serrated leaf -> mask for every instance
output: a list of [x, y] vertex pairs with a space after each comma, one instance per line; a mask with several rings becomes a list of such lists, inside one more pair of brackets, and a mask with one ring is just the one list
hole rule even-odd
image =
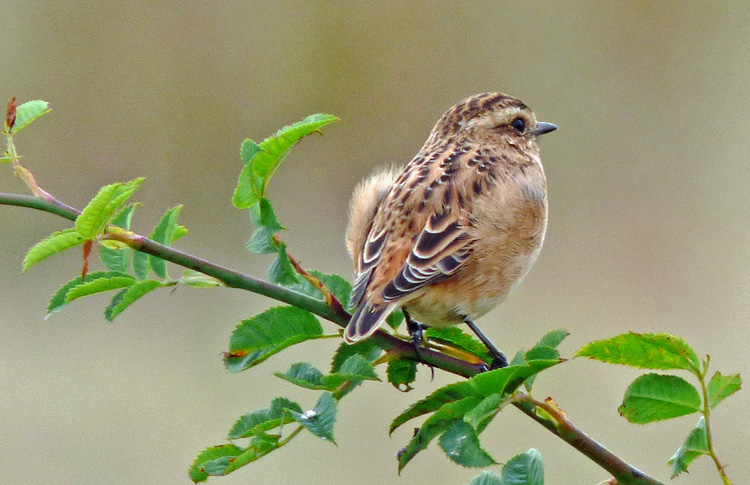
[[453, 402], [447, 403], [440, 407], [437, 411], [427, 418], [423, 424], [418, 430], [403, 451], [398, 456], [399, 465], [398, 469], [399, 473], [414, 456], [419, 452], [425, 449], [434, 438], [443, 433], [452, 425], [458, 421], [463, 422], [463, 417], [465, 413], [469, 411], [481, 402], [481, 397], [472, 396]]
[[[224, 471], [229, 464], [229, 459], [234, 459], [241, 454], [242, 449], [232, 444], [225, 444], [204, 449], [195, 459], [189, 471], [190, 479], [195, 483], [206, 481], [209, 475], [222, 475]], [[227, 458], [227, 463], [223, 467], [217, 466], [217, 462], [223, 458]]]
[[542, 346], [557, 348], [560, 344], [566, 337], [570, 335], [569, 331], [562, 329], [557, 329], [549, 332], [542, 337], [535, 347]]
[[105, 316], [106, 320], [111, 321], [129, 306], [142, 297], [154, 289], [165, 286], [163, 282], [156, 280], [147, 280], [131, 284], [125, 291], [117, 293], [110, 304], [105, 310]]
[[271, 356], [290, 346], [308, 340], [322, 337], [322, 327], [316, 318], [308, 311], [295, 307], [288, 306], [271, 308], [262, 313], [244, 321], [234, 330], [230, 339], [229, 351], [225, 359], [226, 368], [231, 372], [238, 372], [259, 364]]
[[253, 437], [250, 442], [249, 446], [243, 450], [241, 454], [235, 459], [231, 461], [222, 474], [226, 475], [234, 471], [251, 462], [255, 461], [273, 451], [279, 447], [278, 443], [279, 437], [277, 436], [267, 436], [263, 437]]
[[286, 243], [280, 243], [277, 249], [277, 256], [268, 269], [267, 277], [269, 282], [285, 286], [295, 285], [300, 283], [300, 279], [296, 271], [290, 261], [286, 251]]
[[249, 213], [252, 223], [257, 227], [266, 227], [274, 230], [277, 232], [285, 229], [284, 225], [281, 225], [276, 216], [275, 211], [270, 201], [266, 198], [262, 196], [257, 203], [250, 207]]
[[[122, 248], [118, 249], [103, 247], [100, 248], [100, 258], [102, 262], [110, 271], [114, 271], [126, 273], [129, 269], [131, 255], [133, 250], [126, 246]], [[112, 220], [111, 224], [126, 230], [130, 229], [133, 214], [136, 204], [129, 204], [119, 211]]]
[[[60, 310], [66, 306], [69, 301], [67, 298], [68, 294], [71, 289], [80, 285], [84, 282], [80, 276], [69, 281], [59, 288], [52, 297], [47, 309], [48, 316], [52, 313]], [[86, 279], [87, 282], [103, 278], [108, 279], [113, 277], [128, 276], [121, 273], [113, 272], [95, 272], [87, 274]]]
[[243, 160], [251, 154], [241, 172], [238, 181], [233, 197], [233, 204], [239, 209], [248, 208], [265, 195], [265, 190], [270, 180], [290, 149], [302, 138], [330, 123], [339, 119], [334, 116], [322, 114], [310, 116], [299, 122], [281, 129], [272, 137], [266, 139], [255, 147], [249, 144], [247, 149], [243, 146], [243, 150], [248, 152], [242, 154]]
[[16, 108], [16, 120], [11, 131], [12, 135], [17, 133], [37, 119], [51, 111], [47, 102], [40, 100], [33, 100], [24, 103]]
[[362, 380], [371, 380], [378, 381], [380, 380], [371, 364], [362, 356], [358, 354], [354, 354], [347, 359], [342, 366], [339, 372], [322, 377], [322, 382], [329, 391], [336, 391], [344, 382], [351, 381], [357, 386]]
[[511, 365], [507, 367], [486, 372], [476, 375], [468, 380], [473, 389], [482, 396], [488, 396], [495, 393], [504, 394], [509, 394], [513, 392], [526, 380], [532, 376], [552, 366], [559, 364], [563, 360], [557, 359], [549, 360], [533, 360], [529, 361], [524, 365]]
[[258, 202], [251, 206], [249, 212], [251, 221], [257, 228], [246, 245], [249, 250], [257, 254], [266, 254], [278, 251], [278, 246], [272, 239], [274, 235], [280, 231], [285, 229], [279, 222], [275, 214], [273, 207], [268, 199], [261, 197]]
[[425, 337], [439, 342], [451, 345], [469, 352], [485, 360], [489, 359], [486, 347], [479, 341], [464, 332], [458, 326], [452, 326], [443, 328], [433, 327], [428, 328], [425, 332]]
[[[351, 285], [346, 279], [339, 275], [335, 274], [329, 274], [323, 273], [317, 270], [309, 270], [309, 274], [320, 280], [339, 301], [345, 309], [348, 305], [349, 297], [351, 290]], [[289, 288], [322, 301], [323, 297], [322, 293], [308, 281], [303, 278], [299, 278], [300, 282], [294, 285], [290, 285]]]
[[678, 376], [650, 373], [638, 377], [626, 390], [622, 405], [618, 409], [621, 415], [631, 422], [641, 424], [673, 418], [701, 411], [701, 399], [697, 389], [692, 385]]
[[149, 255], [147, 253], [139, 251], [134, 251], [132, 257], [133, 271], [135, 275], [138, 279], [143, 280], [147, 278], [150, 272], [151, 268]]
[[258, 254], [268, 254], [276, 252], [278, 248], [277, 244], [272, 240], [277, 231], [267, 227], [260, 227], [255, 230], [246, 244], [246, 248], [253, 253]]
[[25, 257], [23, 263], [23, 271], [25, 271], [37, 263], [42, 261], [50, 256], [76, 246], [84, 242], [84, 240], [77, 232], [75, 228], [71, 228], [59, 231], [48, 236], [30, 248]]
[[275, 398], [272, 402], [269, 408], [261, 409], [250, 412], [242, 416], [233, 426], [229, 433], [228, 438], [233, 439], [246, 438], [252, 436], [255, 429], [259, 429], [263, 431], [268, 431], [290, 422], [295, 421], [287, 411], [287, 409], [302, 413], [302, 409], [296, 402], [283, 398]]
[[481, 402], [481, 396], [476, 392], [468, 381], [463, 381], [451, 384], [437, 390], [425, 398], [413, 404], [393, 420], [389, 429], [389, 434], [408, 421], [422, 415], [436, 411], [446, 404], [470, 397], [476, 397], [480, 398], [477, 402]]
[[262, 151], [259, 145], [249, 138], [245, 139], [241, 146], [241, 160], [243, 165], [247, 165], [258, 152]]
[[496, 415], [500, 410], [499, 406], [503, 399], [500, 393], [495, 393], [486, 397], [474, 408], [464, 415], [464, 421], [471, 425], [475, 430], [477, 434], [481, 433]]
[[528, 452], [521, 454], [515, 456], [504, 465], [502, 472], [502, 476], [504, 485], [544, 485], [544, 473], [542, 456], [537, 450], [532, 448]]
[[473, 478], [471, 482], [467, 485], [505, 485], [501, 477], [495, 473], [490, 471], [484, 471], [479, 475]]
[[75, 224], [77, 230], [83, 239], [92, 239], [104, 231], [104, 229], [117, 212], [138, 187], [143, 182], [144, 178], [139, 178], [125, 183], [117, 183], [108, 185], [99, 190], [98, 194], [90, 201], [77, 218]]
[[[165, 245], [170, 245], [172, 241], [178, 226], [177, 221], [183, 205], [179, 205], [166, 211], [150, 236], [151, 239], [158, 243]], [[169, 277], [167, 271], [167, 261], [161, 258], [149, 254], [150, 264], [157, 276], [165, 279]]]
[[438, 443], [450, 460], [462, 466], [469, 467], [484, 467], [496, 464], [496, 462], [485, 450], [481, 448], [478, 437], [473, 427], [464, 421], [457, 420], [451, 424], [441, 436]]
[[[560, 358], [559, 352], [553, 347], [538, 344], [524, 354], [524, 360], [527, 362], [538, 360], [555, 360]], [[528, 391], [532, 390], [536, 375], [533, 375], [524, 381], [524, 386]]]
[[722, 375], [717, 371], [710, 380], [707, 387], [708, 395], [708, 401], [711, 408], [713, 408], [719, 403], [739, 390], [741, 386], [741, 378], [739, 374], [732, 374], [725, 376]]
[[83, 282], [71, 288], [66, 295], [66, 299], [69, 304], [76, 299], [98, 293], [109, 291], [115, 289], [124, 288], [133, 285], [136, 281], [132, 276], [124, 274], [115, 276], [92, 279], [88, 275]]
[[685, 441], [673, 456], [667, 462], [673, 466], [672, 473], [672, 479], [680, 473], [685, 472], [692, 461], [700, 456], [709, 454], [707, 439], [707, 431], [705, 419], [702, 415], [696, 426], [690, 433]]
[[700, 375], [700, 367], [699, 360], [694, 350], [681, 338], [667, 334], [639, 334], [631, 332], [608, 339], [592, 342], [586, 345], [577, 352], [575, 356], [582, 356], [610, 363], [626, 365], [639, 368], [667, 370], [672, 369], [680, 369], [687, 370], [696, 375]]
[[321, 396], [313, 409], [303, 413], [299, 413], [289, 409], [291, 416], [298, 422], [316, 436], [324, 440], [329, 441], [335, 444], [333, 430], [336, 418], [337, 403], [329, 392], [325, 392]]
[[356, 354], [360, 355], [368, 362], [372, 363], [382, 354], [383, 350], [370, 340], [365, 340], [352, 344], [344, 343], [340, 344], [331, 363], [331, 373], [335, 373], [339, 372], [342, 366], [351, 356]]
[[308, 389], [319, 390], [325, 390], [327, 389], [323, 382], [323, 373], [315, 367], [308, 363], [304, 362], [301, 362], [292, 364], [291, 368], [285, 373], [277, 372], [273, 374], [291, 383]]
[[405, 359], [401, 359], [397, 360], [388, 361], [387, 372], [387, 379], [392, 385], [401, 391], [406, 392], [413, 388], [409, 385], [416, 380], [416, 376], [417, 362]]

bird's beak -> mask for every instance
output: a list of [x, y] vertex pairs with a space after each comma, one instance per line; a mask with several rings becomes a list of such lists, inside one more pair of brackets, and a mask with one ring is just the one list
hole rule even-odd
[[539, 136], [553, 131], [559, 128], [555, 124], [547, 122], [538, 122], [537, 128], [534, 132], [534, 136]]

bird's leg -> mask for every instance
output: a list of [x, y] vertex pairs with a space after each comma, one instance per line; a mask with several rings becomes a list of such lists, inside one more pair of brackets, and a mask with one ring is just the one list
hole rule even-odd
[[[412, 344], [418, 357], [421, 361], [421, 345], [424, 338], [424, 331], [426, 327], [425, 325], [413, 319], [406, 309], [402, 308], [402, 311], [406, 320], [407, 326], [407, 330], [410, 336]], [[433, 365], [427, 364], [430, 368], [433, 380], [435, 374]]]
[[507, 367], [508, 363], [506, 356], [494, 344], [468, 317], [464, 317], [464, 321], [486, 347], [491, 358], [490, 369], [492, 370]]
[[407, 330], [410, 336], [413, 345], [418, 356], [420, 356], [420, 350], [422, 341], [424, 337], [424, 330], [425, 326], [421, 323], [417, 321], [412, 318], [408, 311], [402, 308], [402, 311], [406, 320]]

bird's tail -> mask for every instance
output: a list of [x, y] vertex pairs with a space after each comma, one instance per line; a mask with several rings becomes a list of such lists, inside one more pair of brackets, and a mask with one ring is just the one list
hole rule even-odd
[[359, 307], [352, 317], [344, 332], [344, 338], [347, 343], [352, 344], [368, 338], [378, 329], [385, 319], [394, 309], [395, 305], [389, 305], [374, 307], [370, 303], [365, 303]]

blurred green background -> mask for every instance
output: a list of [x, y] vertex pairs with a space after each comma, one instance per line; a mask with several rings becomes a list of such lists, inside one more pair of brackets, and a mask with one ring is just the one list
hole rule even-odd
[[[264, 275], [269, 260], [243, 249], [251, 231], [246, 213], [233, 209], [230, 199], [240, 167], [239, 148], [245, 136], [259, 141], [281, 126], [318, 111], [336, 114], [343, 120], [296, 147], [270, 188], [291, 252], [308, 267], [352, 276], [343, 241], [349, 193], [360, 179], [382, 164], [407, 162], [416, 152], [443, 111], [468, 94], [498, 90], [518, 97], [561, 129], [542, 140], [542, 154], [550, 186], [550, 221], [545, 248], [527, 279], [503, 305], [478, 323], [508, 353], [533, 345], [543, 333], [562, 326], [573, 333], [561, 348], [568, 357], [586, 342], [628, 331], [677, 333], [703, 354], [711, 354], [712, 369], [750, 377], [748, 302], [750, 260], [748, 218], [750, 78], [750, 4], [738, 2], [711, 8], [705, 2], [320, 2], [35, 2], [3, 0], [0, 36], [0, 97], [51, 101], [54, 112], [17, 137], [17, 146], [43, 188], [79, 208], [104, 184], [144, 176], [134, 228], [147, 234], [165, 209], [184, 202], [181, 220], [192, 232], [177, 247], [255, 275]], [[76, 254], [58, 257], [20, 274], [26, 248], [68, 223], [52, 215], [0, 206], [0, 457], [1, 483], [188, 483], [187, 468], [202, 447], [219, 443], [239, 415], [268, 405], [272, 396], [285, 395], [311, 407], [317, 395], [270, 376], [303, 359], [325, 368], [329, 355], [316, 355], [317, 345], [295, 347], [251, 371], [230, 376], [220, 359], [235, 324], [274, 302], [249, 293], [226, 289], [161, 291], [150, 295], [109, 324], [101, 316], [107, 296], [81, 301], [45, 320], [43, 311], [54, 290], [81, 270]], [[394, 453], [411, 438], [410, 426], [387, 437], [389, 420], [409, 404], [456, 377], [438, 372], [433, 383], [423, 369], [412, 393], [403, 394], [386, 384], [369, 383], [341, 403], [336, 430], [338, 448], [306, 435], [287, 448], [214, 483], [363, 483], [464, 484], [479, 472], [451, 464], [434, 443], [397, 477]], [[629, 425], [615, 410], [636, 370], [575, 359], [542, 375], [534, 386], [539, 397], [552, 396], [574, 422], [622, 457], [664, 481], [669, 481], [668, 460], [697, 421], [696, 416], [644, 426]], [[486, 448], [501, 462], [533, 446], [543, 452], [549, 484], [593, 484], [607, 478], [607, 474], [516, 410], [508, 408], [484, 434]], [[750, 474], [747, 391], [742, 390], [712, 414], [717, 448], [737, 484]], [[720, 483], [709, 459], [700, 459], [676, 483]], [[4, 166], [0, 192], [25, 192], [25, 186]]]

